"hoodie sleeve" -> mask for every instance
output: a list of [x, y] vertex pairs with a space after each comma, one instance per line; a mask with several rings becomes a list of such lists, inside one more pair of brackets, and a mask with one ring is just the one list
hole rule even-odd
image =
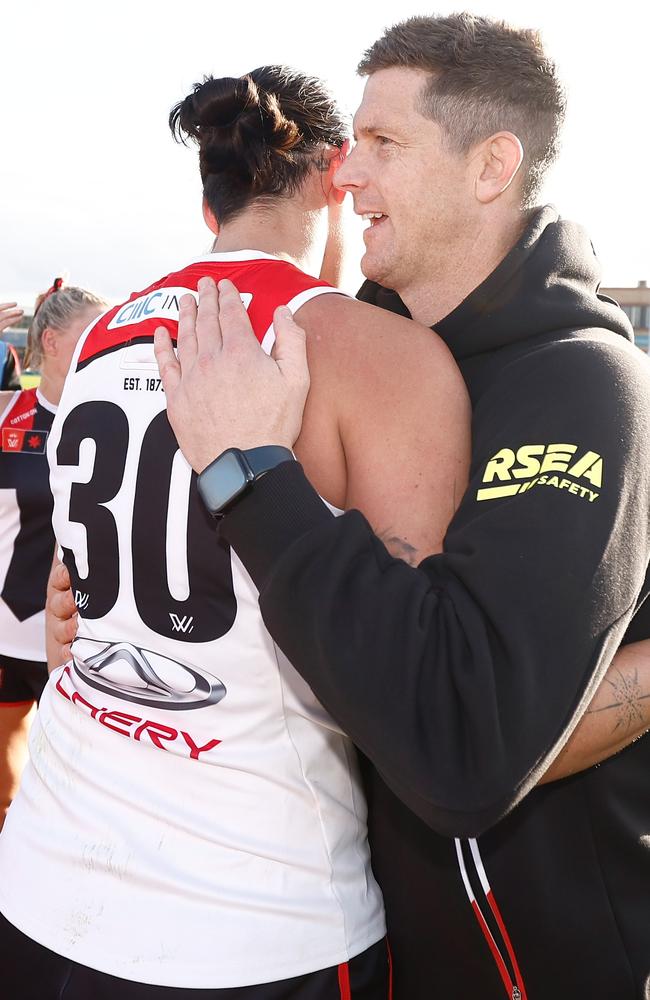
[[474, 413], [474, 448], [470, 486], [449, 528], [443, 553], [427, 558], [416, 569], [391, 556], [358, 511], [333, 519], [295, 463], [287, 463], [265, 476], [223, 521], [223, 532], [259, 586], [262, 615], [271, 634], [332, 715], [372, 761], [392, 790], [432, 828], [447, 836], [475, 836], [494, 824], [528, 792], [563, 744], [592, 695], [620, 641], [643, 588], [649, 548], [649, 498], [650, 384], [644, 358], [618, 337], [605, 335], [550, 344], [510, 363], [482, 397]]

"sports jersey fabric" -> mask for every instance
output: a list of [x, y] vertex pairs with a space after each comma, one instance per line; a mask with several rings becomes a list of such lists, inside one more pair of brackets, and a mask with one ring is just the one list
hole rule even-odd
[[97, 970], [139, 982], [175, 987], [217, 989], [282, 980], [343, 963], [379, 941], [385, 932], [381, 898], [371, 872], [366, 841], [366, 812], [353, 748], [271, 640], [262, 623], [256, 589], [201, 504], [194, 475], [170, 430], [153, 350], [153, 329], [162, 322], [176, 335], [180, 295], [196, 289], [200, 276], [230, 277], [239, 287], [259, 340], [271, 349], [273, 308], [285, 302], [295, 309], [312, 296], [337, 291], [281, 260], [253, 251], [212, 255], [171, 274], [105, 314], [78, 345], [49, 442], [55, 531], [70, 573], [80, 620], [73, 661], [52, 673], [30, 741], [30, 760], [0, 841], [0, 911], [25, 934], [56, 953]]
[[0, 653], [21, 659], [36, 661], [45, 661], [45, 631], [44, 612], [47, 582], [54, 552], [54, 537], [51, 524], [52, 508], [46, 445], [56, 408], [45, 399], [37, 388], [14, 392], [0, 414]]
[[[647, 736], [596, 768], [552, 784], [533, 787], [581, 708], [587, 704], [632, 619], [630, 635], [648, 637], [646, 569], [650, 550], [650, 380], [648, 359], [633, 345], [631, 327], [615, 303], [598, 294], [599, 270], [590, 241], [583, 230], [548, 207], [535, 211], [520, 241], [484, 283], [435, 327], [461, 367], [473, 404], [471, 482], [446, 535], [444, 551], [412, 568], [392, 558], [358, 511], [334, 520], [315, 495], [297, 463], [286, 463], [266, 475], [225, 517], [221, 530], [255, 579], [267, 628], [324, 704], [369, 758], [369, 826], [374, 868], [383, 889], [394, 959], [396, 1000], [429, 1000], [434, 989], [448, 1000], [466, 998], [646, 1000], [650, 993], [650, 795], [650, 740]], [[366, 283], [360, 297], [405, 312], [395, 294]]]

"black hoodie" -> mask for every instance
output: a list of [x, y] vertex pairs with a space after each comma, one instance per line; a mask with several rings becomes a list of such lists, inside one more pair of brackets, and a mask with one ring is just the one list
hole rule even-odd
[[[391, 557], [358, 511], [333, 519], [294, 462], [267, 473], [223, 521], [222, 530], [255, 580], [266, 626], [314, 691], [375, 767], [368, 767], [369, 825], [375, 869], [385, 896], [395, 963], [395, 1000], [518, 997], [534, 1000], [650, 998], [650, 738], [639, 741], [601, 766], [555, 784], [534, 787], [591, 698], [648, 587], [645, 577], [650, 549], [650, 365], [631, 342], [630, 325], [615, 303], [598, 294], [598, 268], [590, 242], [581, 229], [545, 207], [534, 215], [522, 238], [490, 277], [435, 328], [457, 358], [473, 404], [473, 445], [469, 487], [449, 528], [443, 553], [424, 560], [416, 570]], [[366, 282], [359, 297], [404, 312], [395, 294]]]

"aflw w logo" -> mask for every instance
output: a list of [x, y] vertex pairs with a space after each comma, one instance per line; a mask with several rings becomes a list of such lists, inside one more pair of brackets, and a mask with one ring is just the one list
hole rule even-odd
[[172, 628], [174, 632], [190, 633], [193, 629], [193, 616], [183, 616], [182, 618], [174, 613], [168, 613], [172, 624]]

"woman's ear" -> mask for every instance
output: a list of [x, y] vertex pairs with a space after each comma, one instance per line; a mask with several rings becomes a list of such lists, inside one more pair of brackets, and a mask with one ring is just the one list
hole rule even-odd
[[56, 358], [58, 353], [58, 339], [56, 331], [46, 326], [41, 337], [41, 351], [44, 356]]
[[346, 139], [342, 146], [332, 156], [329, 161], [327, 175], [327, 182], [330, 195], [336, 203], [341, 204], [345, 197], [346, 191], [336, 188], [334, 181], [335, 174], [345, 161], [349, 152], [350, 146], [350, 140]]
[[219, 224], [217, 219], [205, 199], [203, 199], [202, 208], [204, 220], [208, 227], [215, 236], [219, 236]]

